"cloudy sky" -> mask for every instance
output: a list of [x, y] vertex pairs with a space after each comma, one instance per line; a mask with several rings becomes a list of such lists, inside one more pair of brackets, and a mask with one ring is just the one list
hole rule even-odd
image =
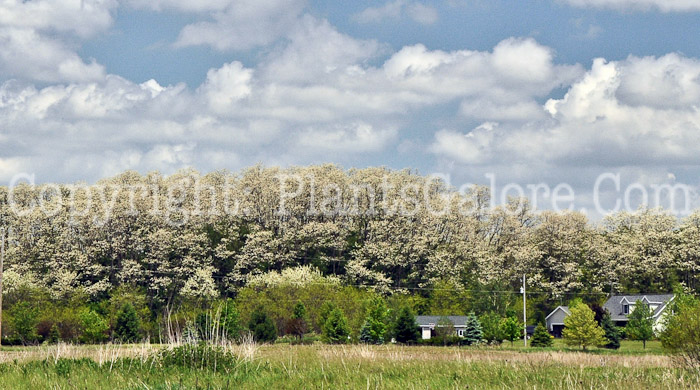
[[94, 181], [128, 169], [168, 173], [190, 166], [204, 172], [225, 168], [235, 170], [258, 163], [283, 166], [333, 162], [348, 168], [380, 165], [449, 175], [452, 184], [489, 183], [489, 172], [501, 183], [569, 183], [585, 205], [592, 202], [590, 193], [599, 174], [607, 172], [621, 175], [623, 192], [627, 183], [637, 182], [644, 186], [679, 183], [700, 184], [700, 0], [447, 0], [443, 1], [379, 0], [344, 2], [289, 0], [0, 0], [0, 178], [6, 185], [17, 172], [34, 173], [38, 182]]

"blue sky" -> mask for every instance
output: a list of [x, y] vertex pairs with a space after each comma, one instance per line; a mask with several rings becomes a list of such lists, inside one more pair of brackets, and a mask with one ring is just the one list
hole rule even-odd
[[204, 0], [192, 3], [185, 0], [9, 0], [0, 4], [0, 179], [7, 182], [20, 172], [34, 174], [39, 182], [95, 181], [128, 169], [169, 173], [188, 166], [206, 172], [218, 169], [237, 170], [258, 163], [283, 166], [330, 162], [349, 168], [379, 165], [448, 175], [456, 187], [464, 183], [488, 184], [487, 174], [494, 174], [500, 183], [570, 184], [582, 200], [575, 207], [591, 207], [594, 182], [603, 173], [620, 174], [622, 186], [638, 182], [643, 186], [687, 184], [697, 188], [700, 159], [700, 0], [579, 0], [487, 1], [483, 0], [322, 2], [299, 0]]

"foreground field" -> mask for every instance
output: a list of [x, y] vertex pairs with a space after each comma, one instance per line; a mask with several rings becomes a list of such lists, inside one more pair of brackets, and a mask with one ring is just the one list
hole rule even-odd
[[696, 373], [674, 367], [672, 357], [656, 354], [600, 354], [562, 351], [382, 346], [296, 346], [282, 345], [233, 347], [233, 352], [238, 358], [234, 364], [214, 369], [194, 369], [165, 364], [149, 358], [154, 352], [163, 348], [155, 345], [77, 347], [63, 346], [5, 349], [0, 353], [0, 389], [42, 388], [63, 389], [241, 389], [268, 388], [272, 389], [329, 388], [384, 388], [417, 389], [435, 388], [536, 389], [700, 389], [700, 378]]

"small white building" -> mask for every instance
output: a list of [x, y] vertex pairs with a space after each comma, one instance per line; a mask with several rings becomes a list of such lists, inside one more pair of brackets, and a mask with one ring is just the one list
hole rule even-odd
[[455, 329], [455, 336], [464, 337], [464, 334], [466, 327], [467, 316], [416, 316], [416, 322], [421, 329], [421, 335], [422, 339], [430, 339], [435, 336], [435, 329], [441, 327], [450, 325], [441, 325], [447, 319]]

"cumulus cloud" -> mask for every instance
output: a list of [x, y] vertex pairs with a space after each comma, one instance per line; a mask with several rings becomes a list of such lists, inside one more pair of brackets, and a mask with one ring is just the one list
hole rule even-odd
[[116, 0], [86, 0], [82, 1], [70, 0], [36, 0], [30, 1], [8, 0], [0, 4], [0, 71], [5, 76], [45, 82], [73, 81], [88, 81], [104, 78], [104, 68], [93, 60], [85, 62], [76, 52], [76, 48], [68, 43], [68, 38], [85, 39], [105, 30], [112, 25], [112, 12], [117, 6]]
[[562, 0], [572, 5], [580, 7], [589, 7], [604, 8], [621, 9], [644, 10], [657, 9], [663, 12], [669, 12], [700, 11], [700, 3], [695, 0]]
[[[298, 19], [306, 5], [306, 0], [274, 0], [270, 1], [242, 0], [230, 0], [223, 8], [217, 9], [211, 15], [211, 20], [197, 22], [188, 25], [183, 28], [176, 43], [177, 46], [207, 45], [219, 50], [244, 50], [263, 45], [269, 44], [286, 35], [297, 23]], [[211, 6], [219, 7], [221, 3], [217, 2]], [[176, 3], [180, 6], [180, 1], [166, 3]]]
[[191, 89], [182, 84], [164, 87], [154, 80], [138, 84], [114, 75], [38, 88], [29, 83], [7, 82], [0, 87], [0, 121], [8, 126], [4, 133], [8, 142], [3, 145], [4, 166], [23, 169], [54, 179], [94, 179], [124, 169], [157, 169], [167, 172], [189, 165], [195, 165], [200, 169], [237, 168], [257, 162], [299, 164], [323, 160], [353, 162], [355, 157], [391, 153], [402, 140], [402, 128], [415, 111], [453, 105], [464, 118], [488, 118], [494, 121], [520, 121], [545, 111], [534, 101], [545, 97], [555, 88], [568, 84], [583, 72], [578, 66], [554, 65], [552, 51], [530, 39], [507, 39], [490, 51], [449, 51], [430, 50], [421, 45], [403, 47], [378, 64], [376, 60], [387, 55], [388, 49], [375, 41], [355, 39], [339, 32], [326, 21], [303, 15], [282, 49], [268, 53], [254, 68], [235, 61], [211, 69], [200, 87]]
[[533, 169], [526, 175], [543, 177], [554, 171], [568, 171], [579, 166], [594, 169], [628, 169], [632, 167], [655, 167], [662, 170], [697, 165], [700, 161], [700, 94], [699, 61], [676, 54], [670, 54], [662, 57], [630, 57], [622, 61], [609, 62], [596, 58], [591, 68], [571, 86], [563, 99], [549, 99], [543, 107], [547, 115], [543, 119], [533, 116], [533, 120], [519, 123], [488, 123], [467, 132], [445, 129], [437, 132], [430, 149], [433, 153], [460, 164], [487, 166], [494, 168], [528, 164]]
[[353, 20], [359, 23], [379, 23], [388, 19], [399, 19], [405, 16], [420, 24], [427, 25], [434, 24], [439, 18], [438, 12], [434, 7], [421, 3], [402, 0], [395, 0], [378, 7], [369, 7], [358, 13], [352, 16]]

